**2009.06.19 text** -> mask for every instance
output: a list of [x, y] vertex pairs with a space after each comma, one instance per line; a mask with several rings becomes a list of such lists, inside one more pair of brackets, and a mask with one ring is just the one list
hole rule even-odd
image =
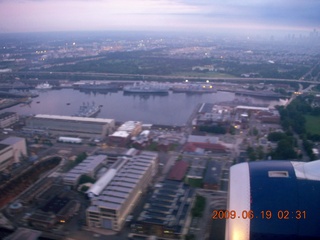
[[306, 219], [306, 211], [302, 210], [291, 211], [287, 210], [277, 210], [279, 211], [264, 210], [257, 213], [256, 213], [252, 210], [244, 210], [240, 212], [233, 210], [213, 210], [212, 215], [212, 219], [264, 219], [268, 220], [272, 219], [287, 220], [294, 219], [298, 220], [302, 219]]

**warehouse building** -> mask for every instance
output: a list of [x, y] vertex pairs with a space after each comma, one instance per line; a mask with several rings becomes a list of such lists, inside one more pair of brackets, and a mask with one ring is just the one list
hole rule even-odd
[[19, 121], [19, 117], [17, 113], [13, 112], [5, 112], [0, 114], [0, 128], [6, 128], [10, 126], [18, 121]]
[[26, 120], [26, 130], [43, 131], [55, 135], [59, 136], [82, 137], [89, 137], [87, 138], [96, 137], [103, 138], [113, 132], [115, 128], [115, 122], [113, 119], [91, 118], [82, 117], [68, 116], [52, 115], [38, 114]]
[[11, 165], [16, 162], [19, 162], [23, 156], [27, 156], [26, 143], [24, 138], [14, 137], [8, 137], [0, 142], [0, 172], [5, 170]]
[[76, 186], [78, 184], [79, 180], [82, 175], [86, 175], [94, 179], [97, 172], [103, 165], [107, 158], [107, 156], [103, 155], [98, 155], [96, 156], [90, 156], [86, 158], [86, 159], [76, 166], [63, 176], [63, 180], [64, 184], [72, 186]]
[[189, 163], [184, 161], [177, 161], [171, 169], [167, 177], [167, 179], [171, 180], [182, 181], [184, 178], [189, 166]]
[[22, 157], [26, 157], [27, 155], [27, 151], [26, 142], [24, 138], [16, 137], [8, 137], [0, 142], [2, 144], [10, 145], [12, 148], [12, 150], [14, 162], [18, 162], [20, 161]]
[[189, 225], [191, 221], [190, 216], [190, 212], [193, 204], [195, 193], [193, 189], [188, 187], [182, 182], [166, 180], [159, 185], [159, 187], [153, 193], [144, 206], [143, 210], [135, 223], [130, 226], [133, 232], [139, 235], [150, 236], [155, 236], [161, 239], [182, 239], [184, 235], [188, 232]]
[[127, 217], [132, 211], [139, 200], [141, 195], [152, 182], [153, 179], [157, 172], [158, 166], [158, 153], [143, 151], [131, 158], [122, 158], [115, 162], [112, 166], [87, 192], [91, 200], [91, 205], [87, 210], [87, 214], [86, 218], [88, 227], [94, 230], [96, 228], [109, 230], [120, 231], [124, 225]]
[[220, 186], [220, 180], [222, 172], [222, 163], [217, 161], [209, 161], [208, 165], [207, 166], [204, 178], [204, 181], [203, 188], [208, 189], [215, 190], [219, 190]]
[[109, 143], [109, 144], [114, 145], [120, 146], [124, 146], [129, 142], [132, 137], [136, 137], [142, 130], [142, 126], [141, 122], [135, 121], [128, 121], [124, 123], [115, 131], [115, 132], [108, 137]]
[[11, 146], [6, 144], [1, 144], [0, 142], [0, 172], [3, 171], [13, 163], [13, 150]]

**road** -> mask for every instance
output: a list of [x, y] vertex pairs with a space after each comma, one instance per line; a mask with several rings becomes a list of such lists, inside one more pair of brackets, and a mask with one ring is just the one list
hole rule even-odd
[[60, 72], [30, 71], [20, 71], [22, 72], [1, 73], [2, 76], [11, 75], [21, 75], [32, 74], [42, 76], [40, 75], [61, 76], [65, 77], [76, 76], [99, 77], [106, 77], [104, 78], [116, 77], [131, 78], [145, 80], [152, 80], [156, 81], [160, 79], [166, 80], [167, 79], [175, 79], [179, 80], [184, 79], [204, 81], [206, 80], [215, 81], [273, 81], [277, 81], [281, 82], [285, 81], [290, 82], [301, 82], [313, 84], [319, 84], [319, 82], [309, 80], [299, 79], [288, 79], [266, 78], [238, 78], [240, 77], [227, 78], [203, 77], [198, 76], [194, 77], [193, 76], [177, 75], [145, 75], [137, 74], [103, 73], [97, 73], [75, 72]]

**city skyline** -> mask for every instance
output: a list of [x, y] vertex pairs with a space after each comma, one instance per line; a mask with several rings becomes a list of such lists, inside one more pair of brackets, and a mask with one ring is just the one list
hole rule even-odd
[[320, 2], [313, 0], [300, 1], [296, 0], [287, 0], [283, 1], [267, 0], [258, 1], [250, 0], [241, 1], [231, 0], [226, 1], [218, 0], [213, 1], [205, 0], [108, 0], [68, 0], [64, 1], [42, 0], [0, 0], [0, 33], [27, 32], [77, 31], [81, 30], [88, 31], [121, 30], [182, 31], [233, 31], [237, 30], [242, 31], [254, 30], [265, 31], [277, 30], [300, 31], [309, 31], [320, 27], [320, 18], [318, 13], [320, 9]]

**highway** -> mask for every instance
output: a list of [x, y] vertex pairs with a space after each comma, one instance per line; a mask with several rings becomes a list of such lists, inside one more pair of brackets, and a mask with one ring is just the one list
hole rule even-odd
[[207, 80], [212, 81], [262, 81], [267, 82], [265, 81], [292, 82], [305, 83], [316, 84], [320, 84], [320, 82], [308, 80], [302, 78], [298, 79], [289, 79], [267, 78], [245, 78], [241, 77], [225, 78], [205, 77], [178, 75], [150, 75], [132, 74], [110, 73], [98, 73], [76, 72], [57, 72], [35, 71], [15, 71], [17, 72], [4, 73], [0, 73], [0, 78], [8, 75], [17, 75], [21, 76], [31, 74], [40, 76], [44, 76], [49, 75], [53, 77], [58, 76], [66, 78], [71, 76], [96, 77], [106, 77], [104, 78], [120, 77], [132, 79], [133, 78], [143, 80], [152, 80], [156, 81], [159, 80], [174, 79], [179, 80], [183, 79], [205, 81]]

